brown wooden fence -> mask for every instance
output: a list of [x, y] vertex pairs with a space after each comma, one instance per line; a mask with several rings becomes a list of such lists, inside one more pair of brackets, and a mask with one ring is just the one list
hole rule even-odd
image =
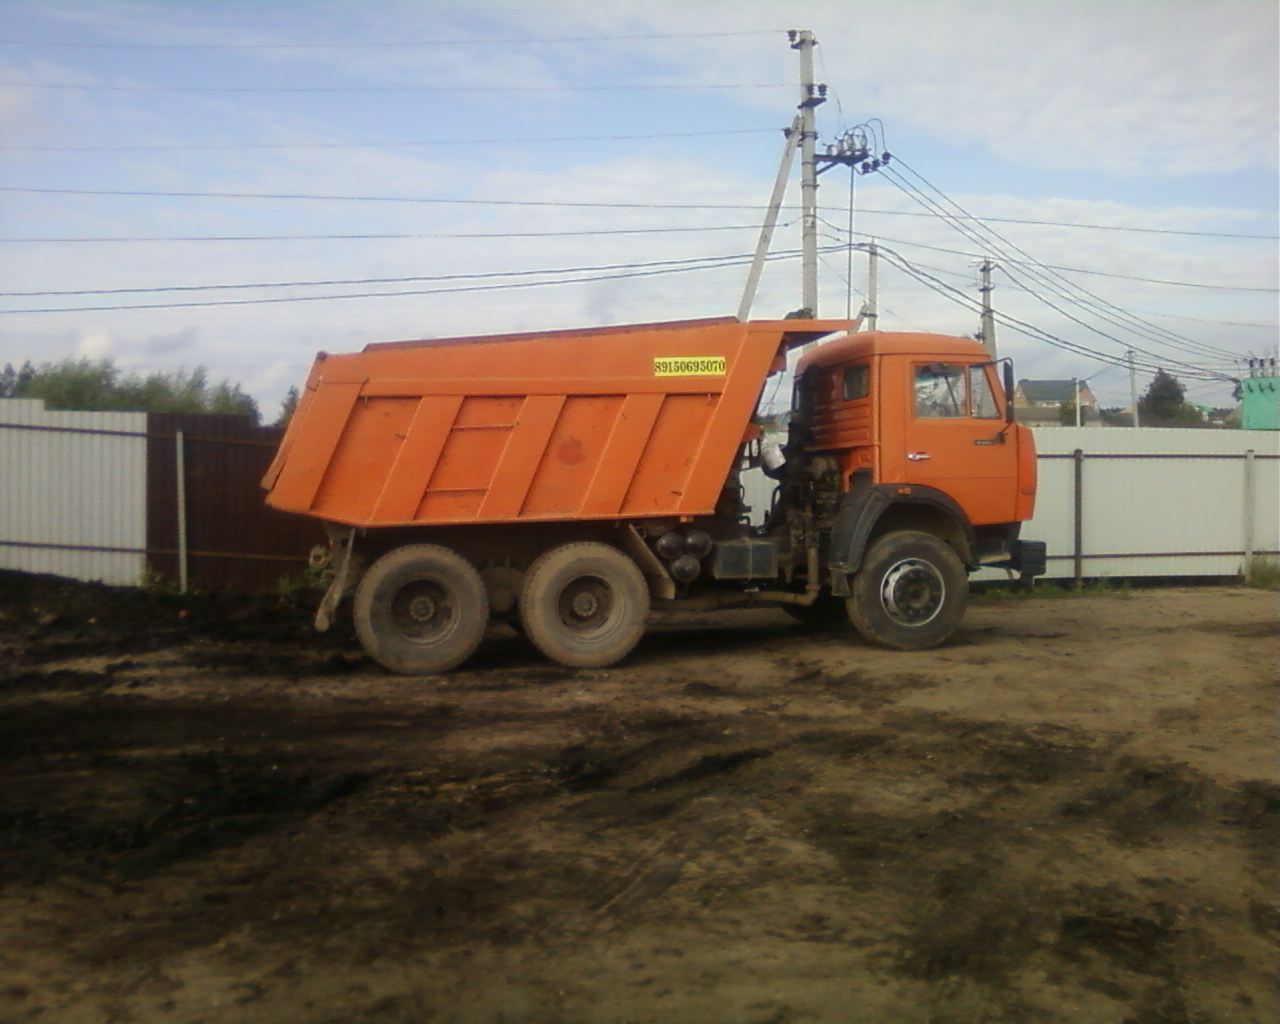
[[281, 428], [255, 426], [245, 417], [195, 414], [153, 414], [148, 417], [146, 470], [147, 564], [149, 577], [197, 590], [228, 589], [251, 591], [275, 588], [280, 580], [301, 574], [306, 568], [309, 549], [326, 538], [318, 521], [267, 507], [260, 483], [282, 436]]

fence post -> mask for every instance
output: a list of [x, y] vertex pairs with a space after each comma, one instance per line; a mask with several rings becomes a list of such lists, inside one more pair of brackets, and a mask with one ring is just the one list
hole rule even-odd
[[1250, 449], [1245, 452], [1244, 473], [1244, 493], [1243, 548], [1244, 552], [1242, 571], [1243, 576], [1248, 579], [1252, 571], [1255, 554], [1256, 539], [1255, 534], [1255, 499], [1256, 475], [1255, 450]]
[[1083, 470], [1084, 454], [1082, 449], [1076, 448], [1072, 454], [1074, 474], [1073, 527], [1074, 551], [1074, 587], [1081, 590], [1083, 586]]
[[177, 535], [179, 585], [180, 594], [188, 591], [188, 549], [185, 475], [185, 439], [183, 430], [176, 430], [175, 435], [175, 460]]

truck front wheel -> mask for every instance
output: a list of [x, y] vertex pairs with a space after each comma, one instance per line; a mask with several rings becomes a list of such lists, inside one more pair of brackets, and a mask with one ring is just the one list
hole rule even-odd
[[377, 560], [361, 579], [354, 598], [354, 617], [357, 633], [366, 652], [389, 671], [402, 674], [432, 674], [451, 670], [472, 654], [482, 639], [488, 621], [488, 600], [479, 574], [466, 559], [447, 548], [430, 544], [415, 544], [394, 549]]
[[881, 536], [870, 548], [852, 582], [852, 594], [847, 600], [848, 617], [862, 636], [880, 646], [900, 650], [919, 650], [933, 647], [944, 641], [962, 621], [967, 606], [968, 584], [965, 568], [952, 548], [935, 535], [914, 531], [898, 531]]
[[644, 632], [649, 605], [648, 587], [637, 565], [619, 550], [598, 542], [576, 542], [557, 547], [540, 556], [529, 569], [520, 598], [520, 616], [525, 632], [537, 648], [550, 659], [570, 667], [597, 668], [613, 664], [629, 654]]

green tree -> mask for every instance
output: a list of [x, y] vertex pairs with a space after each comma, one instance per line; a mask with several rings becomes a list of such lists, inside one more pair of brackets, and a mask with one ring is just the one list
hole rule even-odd
[[297, 386], [291, 386], [282, 401], [280, 412], [273, 426], [280, 427], [286, 427], [294, 413], [300, 398], [300, 392]]
[[205, 367], [139, 375], [124, 375], [111, 359], [68, 358], [56, 363], [47, 363], [33, 367], [29, 362], [16, 372], [8, 365], [0, 376], [0, 397], [40, 398], [50, 410], [137, 411], [159, 413], [222, 413], [248, 416], [256, 423], [260, 419], [256, 402], [237, 385], [226, 380], [211, 386]]
[[1157, 370], [1143, 397], [1139, 401], [1140, 418], [1143, 426], [1204, 426], [1204, 418], [1199, 410], [1186, 402], [1184, 389], [1176, 377], [1161, 370]]

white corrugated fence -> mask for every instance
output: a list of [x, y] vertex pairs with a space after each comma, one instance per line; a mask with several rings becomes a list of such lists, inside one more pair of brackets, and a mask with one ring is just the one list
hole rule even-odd
[[[1280, 431], [1085, 428], [1036, 429], [1040, 481], [1035, 516], [1023, 529], [1023, 537], [1048, 543], [1050, 578], [1234, 576], [1246, 570], [1251, 558], [1275, 556], [1280, 547]], [[140, 413], [47, 412], [39, 400], [0, 399], [0, 567], [120, 584], [138, 584], [144, 579], [147, 544], [147, 416]], [[754, 471], [743, 475], [754, 522], [760, 523], [769, 508], [774, 482]], [[978, 579], [1001, 578], [1003, 573], [985, 569]], [[260, 502], [256, 492], [243, 500]]]
[[[1048, 543], [1048, 578], [1161, 577], [1231, 577], [1243, 572], [1251, 558], [1274, 556], [1280, 549], [1280, 431], [1157, 428], [1055, 427], [1035, 430], [1039, 480], [1035, 516], [1022, 529], [1022, 537]], [[753, 523], [761, 523], [771, 503], [775, 483], [756, 470], [742, 475]], [[1003, 571], [983, 570], [975, 580], [1004, 579]]]
[[0, 399], [0, 567], [126, 585], [142, 583], [146, 548], [146, 413], [46, 411], [42, 399]]

